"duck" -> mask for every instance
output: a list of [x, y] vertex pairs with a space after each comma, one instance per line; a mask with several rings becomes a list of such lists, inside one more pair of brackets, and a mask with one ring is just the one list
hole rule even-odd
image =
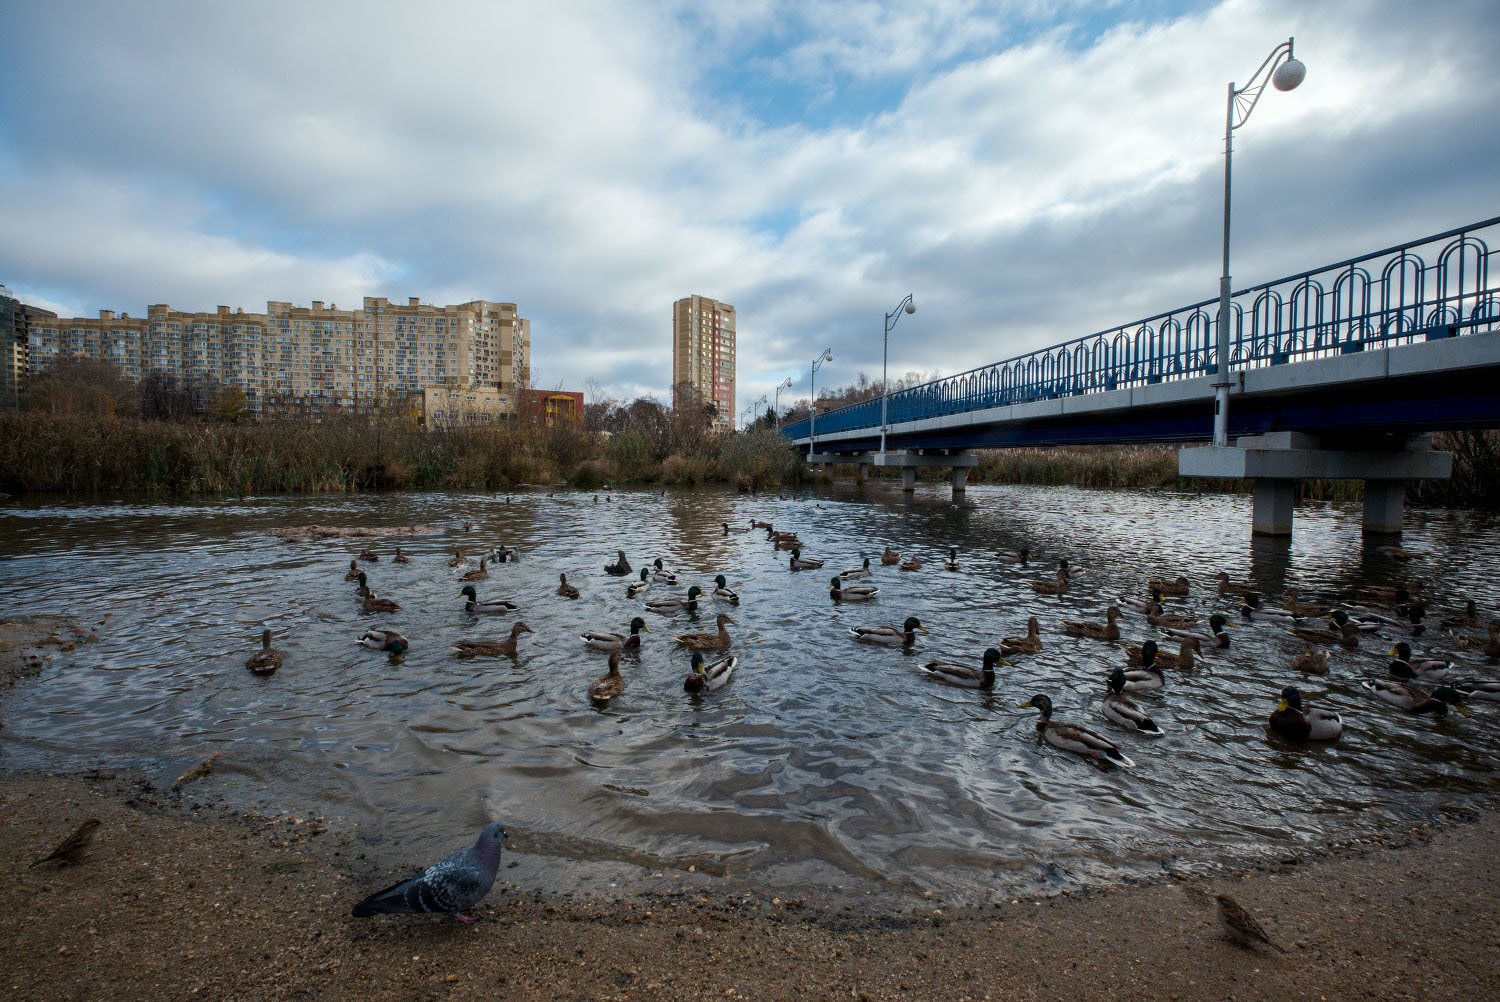
[[1068, 571], [1060, 568], [1057, 572], [1055, 581], [1035, 580], [1030, 582], [1031, 587], [1037, 594], [1055, 595], [1060, 596], [1065, 594], [1069, 583]]
[[1101, 767], [1106, 762], [1127, 768], [1134, 768], [1134, 763], [1112, 741], [1085, 727], [1052, 720], [1053, 704], [1046, 694], [1036, 694], [1028, 701], [1017, 705], [1021, 708], [1036, 708], [1041, 714], [1036, 727], [1038, 733], [1049, 745], [1088, 757], [1095, 765]]
[[771, 526], [767, 526], [766, 531], [766, 537], [768, 541], [777, 542], [797, 542], [797, 536], [795, 532], [783, 531], [778, 532]]
[[879, 587], [871, 585], [844, 585], [840, 577], [836, 576], [831, 579], [829, 586], [830, 595], [834, 602], [845, 601], [857, 602], [872, 600], [878, 595]]
[[1416, 552], [1397, 545], [1390, 544], [1376, 547], [1376, 552], [1389, 557], [1402, 560], [1410, 560], [1415, 559], [1418, 555]]
[[617, 559], [614, 563], [605, 565], [604, 570], [609, 574], [616, 576], [624, 576], [632, 573], [632, 568], [629, 563], [624, 551], [622, 549], [617, 551]]
[[650, 631], [642, 617], [636, 616], [631, 620], [628, 634], [589, 631], [581, 634], [581, 639], [590, 647], [597, 650], [611, 652], [618, 652], [622, 650], [638, 650], [641, 645], [640, 633]]
[[1358, 594], [1365, 598], [1380, 602], [1393, 603], [1407, 603], [1414, 600], [1420, 601], [1420, 595], [1424, 588], [1424, 581], [1419, 578], [1412, 578], [1407, 585], [1387, 586], [1362, 586], [1357, 589]]
[[795, 534], [786, 534], [787, 538], [779, 539], [773, 541], [773, 548], [779, 550], [790, 550], [798, 548], [801, 544]]
[[915, 643], [915, 632], [928, 633], [926, 629], [915, 615], [907, 618], [902, 628], [884, 625], [853, 627], [849, 632], [851, 637], [855, 640], [889, 646], [912, 647]]
[[409, 648], [409, 644], [406, 638], [397, 631], [383, 628], [373, 628], [366, 631], [356, 643], [373, 650], [383, 651], [396, 655], [404, 654]]
[[505, 614], [518, 610], [517, 604], [504, 599], [494, 598], [479, 600], [475, 588], [472, 584], [464, 585], [459, 594], [466, 597], [465, 609], [470, 615], [487, 614]]
[[728, 587], [725, 575], [719, 574], [714, 577], [715, 588], [711, 594], [715, 599], [728, 602], [732, 604], [738, 604], [740, 600], [739, 594]]
[[1258, 599], [1252, 599], [1240, 605], [1239, 610], [1241, 618], [1248, 622], [1253, 621], [1273, 622], [1288, 625], [1295, 625], [1299, 618], [1284, 609], [1260, 607]]
[[751, 524], [754, 529], [762, 529], [769, 531], [773, 529], [773, 525], [768, 522], [752, 519]]
[[956, 548], [950, 547], [948, 556], [943, 562], [943, 566], [945, 570], [954, 571], [958, 571], [960, 567], [956, 554]]
[[1003, 637], [1000, 642], [1000, 652], [1006, 657], [1023, 653], [1035, 653], [1041, 650], [1043, 645], [1040, 635], [1039, 623], [1036, 616], [1030, 616], [1027, 623], [1027, 634], [1023, 636], [1011, 636]]
[[858, 578], [870, 575], [870, 559], [866, 556], [862, 556], [862, 565], [857, 567], [842, 571], [839, 576], [843, 578]]
[[1341, 610], [1335, 610], [1329, 617], [1338, 628], [1295, 627], [1289, 631], [1292, 635], [1311, 643], [1327, 645], [1338, 644], [1349, 649], [1358, 648], [1359, 627]]
[[626, 687], [626, 682], [619, 670], [621, 657], [619, 648], [611, 651], [608, 662], [608, 671], [591, 682], [588, 687], [588, 699], [597, 706], [603, 707], [623, 693]]
[[404, 564], [410, 564], [410, 558], [404, 554], [399, 545], [395, 549], [395, 554], [393, 558], [393, 563]]
[[1147, 598], [1142, 598], [1134, 596], [1119, 596], [1116, 600], [1117, 605], [1149, 614], [1155, 613], [1160, 614], [1163, 610], [1161, 604], [1162, 592], [1153, 589]]
[[349, 581], [354, 581], [358, 579], [362, 573], [359, 568], [356, 560], [351, 559], [348, 570], [344, 576], [344, 580]]
[[272, 674], [281, 667], [283, 660], [282, 654], [272, 647], [273, 634], [271, 629], [267, 628], [262, 631], [261, 639], [262, 645], [261, 649], [250, 656], [246, 663], [246, 668], [254, 674], [263, 676]]
[[578, 599], [580, 595], [579, 589], [567, 581], [565, 572], [559, 574], [559, 585], [555, 591], [557, 595], [570, 599]]
[[1466, 601], [1464, 614], [1444, 618], [1439, 625], [1445, 628], [1477, 629], [1482, 625], [1478, 617], [1477, 604], [1473, 598]]
[[356, 595], [361, 598], [364, 598], [372, 593], [369, 587], [366, 573], [362, 571], [356, 575], [357, 584]]
[[1491, 622], [1488, 627], [1488, 637], [1483, 651], [1490, 660], [1500, 659], [1500, 622]]
[[1317, 708], [1304, 710], [1302, 696], [1297, 687], [1289, 686], [1282, 689], [1276, 710], [1271, 713], [1268, 722], [1271, 730], [1282, 737], [1300, 741], [1327, 741], [1337, 739], [1342, 732], [1343, 724], [1339, 715], [1333, 711]]
[[661, 558], [656, 558], [653, 562], [653, 571], [652, 576], [653, 580], [662, 582], [668, 585], [677, 585], [677, 574], [673, 571], [666, 569]]
[[367, 562], [377, 562], [381, 559], [375, 551], [368, 549], [363, 549], [358, 555], [359, 560]]
[[1022, 565], [1026, 565], [1029, 561], [1030, 554], [1029, 547], [1023, 546], [1017, 550], [1011, 551], [999, 551], [996, 555], [996, 560], [1003, 563]]
[[[1145, 665], [1156, 664], [1161, 667], [1182, 670], [1191, 670], [1195, 665], [1194, 653], [1202, 656], [1201, 640], [1194, 638], [1182, 638], [1178, 653], [1174, 654], [1161, 651], [1155, 641], [1147, 640], [1140, 647], [1126, 646], [1127, 663], [1131, 665]], [[1148, 647], [1151, 653], [1147, 656]]]
[[511, 546], [502, 544], [494, 548], [486, 555], [488, 560], [495, 563], [506, 563], [515, 562], [518, 558], [519, 553], [518, 548]]
[[982, 664], [978, 668], [972, 665], [941, 660], [933, 660], [922, 666], [921, 670], [931, 678], [949, 685], [963, 688], [992, 689], [995, 683], [995, 668], [997, 664], [1006, 664], [997, 648], [992, 647], [985, 650], [982, 655]]
[[683, 687], [686, 692], [716, 691], [730, 682], [739, 662], [738, 656], [729, 655], [708, 663], [701, 652], [694, 651], [691, 660], [691, 670], [684, 680]]
[[1430, 658], [1414, 658], [1409, 644], [1403, 641], [1393, 646], [1388, 654], [1392, 659], [1389, 666], [1390, 674], [1396, 678], [1406, 680], [1416, 680], [1432, 683], [1444, 683], [1454, 666], [1453, 662]]
[[1117, 667], [1111, 671], [1107, 681], [1107, 688], [1102, 707], [1103, 716], [1121, 727], [1152, 737], [1160, 736], [1164, 732], [1139, 705], [1125, 694], [1127, 682], [1126, 673], [1122, 668]]
[[1142, 647], [1142, 665], [1126, 669], [1121, 669], [1126, 679], [1124, 689], [1131, 691], [1149, 691], [1163, 688], [1166, 683], [1166, 677], [1162, 666], [1157, 664], [1154, 649], [1148, 661], [1145, 648], [1153, 642], [1147, 641]]
[[800, 548], [793, 548], [789, 562], [789, 567], [791, 571], [821, 569], [824, 565], [824, 561], [815, 559], [802, 558]]
[[392, 613], [401, 611], [401, 605], [394, 600], [376, 597], [373, 592], [368, 591], [363, 597], [363, 612], [367, 614], [378, 613]]
[[901, 563], [901, 557], [899, 553], [887, 545], [883, 551], [880, 559], [882, 564], [887, 566]]
[[1148, 624], [1163, 629], [1191, 630], [1200, 624], [1193, 616], [1177, 615], [1167, 615], [1159, 604], [1147, 611], [1146, 618]]
[[919, 571], [923, 565], [921, 560], [914, 555], [900, 563], [899, 568], [902, 571], [912, 572]]
[[660, 598], [649, 600], [645, 603], [645, 608], [650, 611], [658, 613], [667, 613], [681, 610], [696, 611], [698, 607], [697, 600], [702, 591], [699, 586], [695, 585], [689, 587], [685, 596], [664, 596]]
[[1148, 579], [1147, 587], [1153, 591], [1164, 595], [1185, 596], [1189, 594], [1189, 580], [1184, 576], [1179, 575], [1173, 580], [1162, 579]]
[[463, 555], [461, 550], [455, 550], [454, 556], [448, 561], [448, 566], [455, 568], [467, 564], [467, 558]]
[[1360, 616], [1360, 626], [1362, 630], [1369, 631], [1379, 630], [1400, 635], [1414, 637], [1420, 636], [1425, 632], [1424, 611], [1422, 606], [1411, 606], [1406, 608], [1404, 618], [1395, 618], [1368, 612]]
[[1288, 588], [1281, 608], [1295, 616], [1303, 617], [1310, 616], [1323, 616], [1328, 614], [1330, 610], [1326, 607], [1313, 603], [1307, 603], [1300, 601], [1297, 588]]
[[1193, 638], [1211, 646], [1227, 650], [1231, 642], [1227, 617], [1220, 613], [1215, 613], [1209, 617], [1209, 626], [1210, 632], [1206, 633], [1196, 631], [1171, 628], [1165, 628], [1163, 632], [1172, 637], [1179, 639]]
[[649, 571], [643, 567], [639, 573], [639, 580], [627, 586], [627, 598], [635, 598], [649, 590], [651, 583], [649, 579]]
[[1102, 640], [1111, 642], [1118, 641], [1122, 635], [1116, 621], [1122, 613], [1118, 607], [1110, 606], [1106, 612], [1106, 622], [1102, 624], [1093, 622], [1079, 621], [1063, 621], [1061, 625], [1064, 633], [1070, 636]]
[[1459, 691], [1465, 700], [1476, 699], [1487, 701], [1500, 701], [1500, 681], [1476, 681], [1457, 684], [1454, 688]]
[[1218, 594], [1223, 595], [1240, 595], [1245, 596], [1258, 595], [1260, 590], [1257, 586], [1248, 583], [1234, 582], [1228, 576], [1227, 572], [1221, 571], [1216, 574], [1218, 585]]
[[720, 613], [716, 618], [717, 633], [690, 633], [677, 635], [673, 637], [675, 643], [690, 650], [701, 651], [715, 651], [727, 649], [732, 641], [726, 627], [736, 623], [728, 614]]
[[754, 524], [748, 527], [740, 526], [731, 527], [729, 523], [722, 523], [724, 535], [728, 536], [732, 533], [746, 533], [754, 531]]
[[511, 628], [509, 638], [501, 641], [493, 640], [476, 640], [456, 641], [450, 649], [460, 658], [507, 656], [515, 657], [518, 652], [518, 639], [521, 634], [534, 632], [523, 622], [516, 622]]
[[469, 571], [461, 575], [460, 581], [479, 581], [487, 579], [489, 575], [487, 568], [487, 558], [482, 557], [478, 568]]
[[1293, 661], [1291, 667], [1295, 670], [1310, 674], [1324, 675], [1328, 673], [1330, 657], [1328, 650], [1313, 646], [1308, 646]]
[[1468, 716], [1470, 711], [1463, 705], [1463, 696], [1455, 689], [1446, 685], [1435, 688], [1430, 694], [1419, 688], [1400, 682], [1376, 678], [1361, 680], [1360, 685], [1372, 692], [1383, 701], [1415, 715], [1431, 714], [1440, 718], [1446, 716], [1450, 707], [1463, 715]]

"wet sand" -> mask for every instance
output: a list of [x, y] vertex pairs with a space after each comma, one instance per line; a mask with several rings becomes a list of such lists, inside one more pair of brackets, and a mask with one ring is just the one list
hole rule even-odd
[[[1500, 928], [1495, 871], [1500, 823], [1487, 817], [1433, 832], [1425, 826], [1390, 832], [1387, 838], [1253, 871], [957, 911], [919, 898], [900, 911], [875, 912], [741, 893], [735, 898], [696, 888], [679, 895], [592, 897], [609, 889], [580, 887], [578, 895], [542, 896], [505, 884], [505, 868], [472, 927], [434, 916], [350, 918], [354, 901], [406, 874], [366, 860], [345, 834], [304, 819], [247, 818], [195, 803], [191, 785], [175, 795], [106, 774], [94, 777], [0, 777], [1, 991], [14, 998], [331, 998], [686, 999], [1329, 998], [1492, 998], [1500, 996]], [[1211, 894], [1227, 891], [1251, 911], [1288, 953], [1240, 947], [1222, 938]], [[31, 867], [88, 816], [102, 821], [90, 853], [80, 865]], [[474, 835], [455, 832], [455, 849]]]

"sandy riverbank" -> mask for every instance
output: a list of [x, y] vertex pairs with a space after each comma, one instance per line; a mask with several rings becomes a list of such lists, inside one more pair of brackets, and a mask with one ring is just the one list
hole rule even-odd
[[[611, 899], [536, 896], [499, 882], [470, 927], [432, 917], [351, 919], [348, 908], [363, 894], [403, 875], [366, 862], [343, 834], [308, 823], [234, 817], [221, 810], [163, 809], [138, 783], [106, 778], [0, 778], [1, 988], [13, 998], [278, 998], [291, 997], [584, 999], [811, 998], [1485, 998], [1500, 995], [1500, 912], [1495, 874], [1500, 822], [1486, 818], [1432, 834], [1423, 828], [1393, 832], [1383, 845], [1342, 849], [1322, 859], [1184, 885], [1175, 883], [1012, 903], [976, 912], [947, 911], [937, 899], [889, 914], [815, 909], [755, 895], [628, 896]], [[1204, 892], [1224, 889], [1250, 908], [1289, 953], [1251, 952], [1222, 940]], [[80, 866], [29, 868], [88, 816], [103, 821], [89, 856]]]

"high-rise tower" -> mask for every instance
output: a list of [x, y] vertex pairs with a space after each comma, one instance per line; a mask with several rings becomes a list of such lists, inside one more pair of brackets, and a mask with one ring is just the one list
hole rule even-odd
[[704, 402], [714, 405], [713, 428], [726, 431], [733, 429], [735, 416], [736, 342], [736, 315], [734, 306], [701, 296], [693, 295], [675, 302], [673, 308], [673, 406], [679, 406], [678, 387], [685, 383], [697, 389]]

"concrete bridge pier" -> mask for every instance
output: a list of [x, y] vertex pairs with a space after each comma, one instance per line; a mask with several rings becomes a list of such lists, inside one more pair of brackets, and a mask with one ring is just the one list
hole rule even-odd
[[954, 501], [963, 500], [965, 493], [968, 470], [976, 466], [979, 458], [970, 450], [936, 450], [927, 452], [916, 450], [903, 450], [872, 454], [872, 461], [878, 467], [899, 467], [902, 471], [902, 487], [904, 492], [914, 492], [917, 468], [936, 468], [947, 467], [952, 470], [952, 485]]
[[867, 481], [869, 469], [869, 463], [864, 461], [860, 461], [857, 466], [856, 483], [863, 486]]
[[1297, 432], [1276, 432], [1239, 438], [1233, 448], [1195, 447], [1179, 451], [1180, 476], [1253, 480], [1252, 533], [1260, 535], [1291, 536], [1297, 481], [1307, 479], [1359, 479], [1365, 481], [1363, 526], [1365, 533], [1400, 535], [1404, 511], [1404, 481], [1414, 479], [1446, 479], [1451, 476], [1452, 454], [1431, 449], [1431, 435], [1403, 436], [1377, 436], [1373, 441], [1361, 440], [1356, 448], [1328, 448], [1315, 436]]

